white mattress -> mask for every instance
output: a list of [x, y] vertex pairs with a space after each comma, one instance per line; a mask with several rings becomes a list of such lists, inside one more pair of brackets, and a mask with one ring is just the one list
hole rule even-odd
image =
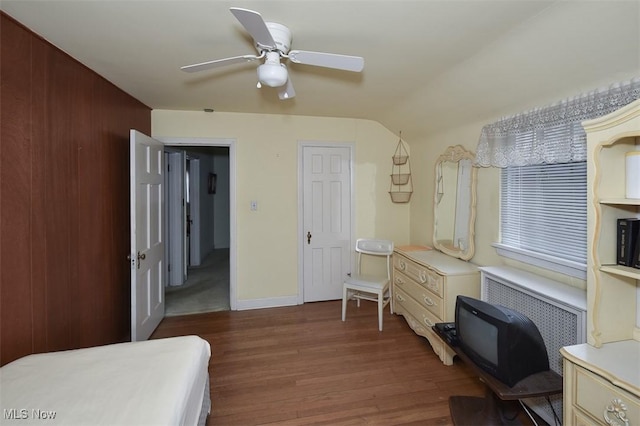
[[77, 425], [196, 425], [203, 405], [203, 395], [208, 401], [209, 395], [204, 395], [209, 380], [208, 364], [211, 353], [209, 343], [195, 335], [171, 338], [118, 344], [76, 350], [30, 355], [0, 367], [0, 424]]

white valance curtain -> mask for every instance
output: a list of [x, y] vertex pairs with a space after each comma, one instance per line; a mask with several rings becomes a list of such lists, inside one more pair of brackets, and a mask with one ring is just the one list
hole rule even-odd
[[598, 90], [565, 100], [550, 106], [536, 109], [509, 117], [504, 118], [497, 122], [487, 125], [482, 129], [476, 153], [476, 165], [486, 167], [490, 166], [501, 167], [564, 163], [586, 161], [586, 135], [581, 125], [582, 121], [607, 114], [640, 98], [640, 77], [633, 80], [613, 85], [608, 88]]

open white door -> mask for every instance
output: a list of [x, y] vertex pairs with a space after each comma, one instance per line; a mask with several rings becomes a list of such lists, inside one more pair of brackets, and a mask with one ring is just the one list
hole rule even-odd
[[169, 244], [168, 251], [169, 256], [165, 261], [169, 263], [165, 266], [168, 271], [168, 286], [175, 286], [183, 285], [187, 278], [186, 249], [186, 210], [185, 193], [186, 181], [185, 177], [186, 155], [185, 151], [175, 151], [168, 154], [165, 158], [168, 162], [168, 172], [167, 187], [165, 192], [167, 207], [166, 211], [168, 215], [165, 219], [168, 221], [167, 235], [164, 241]]
[[163, 144], [139, 132], [132, 129], [130, 135], [130, 172], [131, 262], [131, 341], [147, 340], [163, 318], [165, 307], [163, 277], [164, 263], [163, 208], [164, 199], [163, 176]]

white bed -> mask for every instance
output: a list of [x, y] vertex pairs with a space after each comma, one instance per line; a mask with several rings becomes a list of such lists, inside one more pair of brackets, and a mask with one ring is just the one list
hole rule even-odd
[[74, 350], [31, 355], [21, 358], [0, 368], [0, 424], [77, 425], [203, 425], [210, 410], [209, 382], [208, 365], [211, 353], [209, 343], [195, 335], [171, 338], [118, 344]]

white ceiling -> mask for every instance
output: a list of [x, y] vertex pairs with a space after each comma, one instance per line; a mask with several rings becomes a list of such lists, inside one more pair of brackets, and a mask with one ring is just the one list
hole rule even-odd
[[[257, 0], [253, 1], [191, 0], [45, 0], [1, 0], [0, 9], [153, 109], [201, 110], [207, 108], [228, 112], [268, 113], [361, 118], [375, 120], [410, 141], [467, 121], [475, 121], [536, 106], [615, 82], [640, 75], [640, 1], [608, 0], [592, 1], [452, 0]], [[233, 6], [259, 11], [265, 20], [287, 25], [293, 33], [292, 49], [306, 50], [362, 56], [366, 66], [361, 74], [288, 64], [297, 95], [294, 99], [280, 102], [274, 88], [256, 89], [256, 63], [239, 64], [195, 74], [181, 72], [180, 66], [216, 59], [255, 53], [250, 37], [228, 9]]]

